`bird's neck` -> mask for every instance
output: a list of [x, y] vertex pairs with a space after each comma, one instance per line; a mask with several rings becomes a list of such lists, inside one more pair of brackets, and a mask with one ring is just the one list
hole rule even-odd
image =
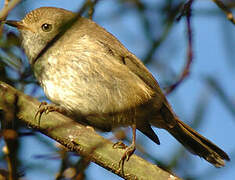
[[22, 46], [28, 58], [30, 64], [33, 65], [35, 63], [35, 59], [36, 59], [38, 55], [46, 45], [46, 44], [47, 43], [42, 40], [38, 40], [40, 39], [36, 37], [37, 35], [37, 34], [32, 32], [32, 33], [21, 31]]

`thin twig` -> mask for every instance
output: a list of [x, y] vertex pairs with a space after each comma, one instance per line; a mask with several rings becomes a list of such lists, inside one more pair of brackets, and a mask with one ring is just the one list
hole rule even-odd
[[187, 30], [188, 38], [188, 44], [187, 55], [187, 59], [186, 64], [177, 82], [176, 82], [168, 88], [167, 87], [166, 94], [170, 94], [173, 90], [181, 84], [189, 74], [190, 72], [190, 68], [192, 63], [193, 57], [192, 39], [191, 19], [191, 9], [193, 1], [194, 0], [190, 0], [184, 5], [184, 9], [183, 10], [186, 15]]
[[[9, 1], [10, 0], [5, 0], [4, 5], [1, 12], [0, 13], [5, 9], [8, 7]], [[0, 35], [1, 37], [3, 30], [3, 26], [5, 25], [1, 24], [0, 25]], [[6, 18], [1, 18], [1, 20], [5, 20], [7, 18], [5, 17]]]
[[89, 19], [92, 19], [93, 15], [95, 10], [94, 7], [97, 2], [97, 0], [91, 1], [93, 0], [87, 0], [87, 3], [89, 7], [88, 14]]
[[60, 180], [64, 178], [64, 172], [68, 167], [68, 153], [62, 148], [59, 149], [61, 150], [57, 153], [60, 155], [61, 160], [60, 169], [58, 173], [57, 174], [56, 178], [54, 179], [59, 180]]
[[221, 102], [225, 103], [224, 104], [233, 116], [235, 116], [235, 104], [231, 99], [226, 93], [219, 81], [214, 78], [215, 77], [209, 76], [205, 78], [205, 79], [207, 83], [218, 96], [216, 97], [220, 98]]
[[10, 0], [5, 0], [4, 5], [4, 7], [7, 7], [9, 3]]
[[160, 46], [165, 39], [167, 38], [169, 33], [173, 26], [173, 21], [169, 21], [171, 22], [168, 22], [165, 26], [163, 31], [161, 35], [158, 39], [154, 40], [153, 44], [152, 42], [152, 46], [151, 48], [148, 52], [143, 60], [144, 64], [146, 64], [150, 63], [154, 54], [155, 51], [156, 53], [156, 51]]
[[3, 112], [1, 118], [1, 122], [2, 132], [4, 139], [5, 143], [6, 151], [5, 150], [9, 174], [9, 180], [17, 180], [18, 178], [17, 170], [18, 168], [18, 160], [17, 156], [18, 148], [18, 137], [17, 128], [14, 124], [15, 120], [17, 119], [16, 116], [18, 109], [15, 105], [18, 99], [18, 95], [17, 97], [16, 94], [12, 94], [14, 95], [12, 96], [14, 100], [12, 104], [5, 103], [5, 104], [2, 108]]
[[[1, 21], [5, 20], [8, 14], [21, 0], [15, 0], [9, 1], [11, 0], [5, 0], [4, 5], [1, 11], [0, 12], [0, 19]], [[3, 29], [3, 24], [0, 24], [0, 36], [2, 35]]]
[[225, 5], [222, 1], [218, 0], [212, 0], [223, 12], [224, 10], [225, 15], [226, 13], [227, 18], [231, 23], [235, 25], [235, 18], [234, 18], [232, 13], [229, 8], [225, 6]]
[[[166, 16], [168, 16], [167, 21], [164, 25], [164, 28], [161, 35], [160, 35], [158, 39], [152, 40], [151, 40], [152, 45], [150, 49], [147, 53], [143, 59], [144, 64], [150, 63], [154, 54], [156, 51], [165, 40], [168, 36], [174, 24], [174, 21], [177, 14], [174, 12], [178, 12], [177, 10], [180, 6], [181, 8], [181, 3], [177, 5], [177, 7], [171, 10], [173, 12], [171, 12]], [[145, 23], [147, 25], [148, 25], [147, 29], [148, 31], [148, 35], [150, 32], [149, 27], [150, 25]], [[145, 20], [146, 22], [148, 21], [146, 20]]]
[[11, 0], [13, 1], [6, 0], [4, 4], [4, 8], [0, 11], [0, 20], [2, 20], [6, 18], [8, 14], [21, 0]]

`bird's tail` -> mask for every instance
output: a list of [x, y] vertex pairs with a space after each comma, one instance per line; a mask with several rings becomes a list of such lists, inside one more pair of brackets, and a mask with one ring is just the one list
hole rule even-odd
[[183, 145], [192, 153], [204, 158], [206, 160], [215, 166], [218, 167], [224, 166], [224, 160], [230, 160], [228, 155], [222, 150], [210, 141], [198, 133], [190, 127], [181, 121], [177, 119], [177, 124], [172, 128], [169, 129], [169, 132]]
[[[173, 121], [175, 123], [171, 123], [172, 126], [168, 126], [170, 127], [165, 129], [171, 134], [184, 146], [191, 152], [203, 158], [207, 161], [214, 165], [216, 167], [221, 167], [225, 164], [224, 160], [230, 160], [229, 156], [222, 150], [212, 142], [201, 135], [193, 129], [181, 121], [173, 114], [171, 109], [167, 105], [163, 105], [160, 111], [163, 119], [168, 123]], [[154, 122], [150, 124], [154, 125]]]

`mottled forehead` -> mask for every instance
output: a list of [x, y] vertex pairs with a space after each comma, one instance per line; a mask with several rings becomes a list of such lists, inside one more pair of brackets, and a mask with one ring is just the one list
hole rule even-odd
[[41, 12], [40, 12], [36, 10], [35, 10], [33, 11], [32, 11], [25, 16], [23, 20], [26, 24], [27, 23], [38, 22], [40, 17]]
[[64, 9], [52, 7], [43, 7], [36, 9], [32, 11], [25, 16], [22, 21], [27, 24], [35, 23], [40, 21], [40, 20], [45, 18], [46, 19], [54, 19], [59, 17], [60, 18], [66, 18], [66, 17], [74, 15], [72, 12]]

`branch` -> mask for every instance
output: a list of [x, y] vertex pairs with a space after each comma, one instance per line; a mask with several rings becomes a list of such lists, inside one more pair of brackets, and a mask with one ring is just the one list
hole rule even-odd
[[168, 88], [166, 90], [166, 94], [170, 94], [173, 91], [184, 81], [187, 76], [188, 78], [188, 76], [190, 72], [191, 66], [193, 59], [192, 35], [191, 20], [191, 14], [192, 8], [191, 10], [192, 4], [194, 0], [189, 0], [187, 1], [189, 2], [185, 3], [182, 14], [178, 17], [178, 21], [185, 13], [186, 17], [187, 30], [188, 40], [187, 58], [185, 66], [178, 80]]
[[13, 106], [18, 106], [14, 109], [17, 109], [16, 116], [20, 121], [29, 126], [37, 130], [53, 139], [57, 141], [66, 147], [71, 151], [76, 152], [80, 155], [114, 173], [126, 179], [147, 179], [170, 180], [178, 180], [179, 178], [167, 172], [139, 157], [135, 155], [132, 156], [128, 162], [125, 162], [124, 169], [124, 173], [119, 172], [119, 161], [125, 150], [119, 149], [113, 149], [113, 143], [99, 135], [93, 130], [84, 126], [65, 116], [56, 112], [52, 112], [46, 115], [42, 115], [39, 128], [38, 121], [34, 117], [38, 109], [40, 102], [33, 98], [24, 94], [5, 83], [0, 81], [0, 112], [4, 113], [9, 111], [9, 109], [4, 109], [6, 104]]
[[[9, 1], [11, 0], [5, 0], [4, 5], [0, 12], [0, 19], [1, 21], [5, 20], [8, 14], [21, 0], [15, 0]], [[2, 34], [3, 28], [3, 24], [0, 24], [0, 37]]]
[[4, 4], [4, 8], [0, 11], [0, 18], [1, 20], [5, 19], [8, 14], [21, 0], [13, 0], [9, 2], [9, 0], [6, 0]]
[[226, 15], [228, 20], [234, 25], [235, 25], [235, 18], [234, 18], [232, 13], [230, 9], [227, 7], [226, 6], [222, 1], [218, 0], [212, 0]]

